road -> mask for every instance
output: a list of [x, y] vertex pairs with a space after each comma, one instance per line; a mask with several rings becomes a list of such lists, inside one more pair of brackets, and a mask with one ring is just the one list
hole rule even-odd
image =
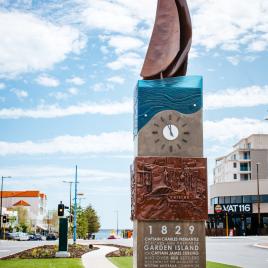
[[[268, 249], [264, 249], [255, 247], [254, 244], [259, 243], [268, 243], [268, 237], [237, 237], [229, 238], [219, 237], [215, 238], [209, 237], [211, 238], [207, 238], [207, 259], [212, 261], [236, 265], [240, 267], [247, 268], [268, 268]], [[23, 250], [42, 245], [53, 244], [58, 242], [52, 241], [42, 241], [38, 242], [32, 241], [0, 241], [0, 258]], [[132, 246], [133, 240], [126, 240], [120, 239], [118, 240], [78, 240], [77, 242], [80, 244], [116, 244], [124, 246]]]
[[15, 241], [9, 240], [11, 241], [6, 241], [0, 240], [0, 258], [10, 255], [32, 248], [44, 245], [54, 245], [55, 243], [55, 241]]
[[268, 237], [235, 237], [233, 238], [207, 238], [207, 259], [212, 261], [236, 265], [240, 267], [247, 268], [268, 268], [268, 249], [258, 248], [253, 245], [259, 243], [268, 243]]

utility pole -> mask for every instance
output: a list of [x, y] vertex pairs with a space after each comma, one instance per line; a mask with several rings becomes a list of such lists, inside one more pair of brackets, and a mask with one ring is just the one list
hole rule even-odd
[[118, 220], [119, 216], [118, 218], [119, 211], [118, 210], [114, 211], [116, 212], [116, 229], [117, 231], [116, 232], [118, 237], [119, 227], [119, 220], [118, 222], [119, 218]]
[[260, 224], [261, 220], [260, 213], [260, 191], [259, 187], [260, 189], [259, 184], [259, 167], [260, 163], [256, 163], [257, 173], [257, 196], [258, 212], [258, 227], [257, 234], [260, 235]]
[[78, 184], [77, 177], [77, 166], [76, 164], [75, 175], [75, 190], [74, 205], [74, 219], [73, 234], [73, 244], [76, 244], [76, 240], [77, 224], [77, 182]]
[[1, 182], [1, 190], [0, 205], [0, 238], [2, 238], [2, 217], [3, 219], [2, 211], [2, 207], [3, 191], [3, 185], [4, 179], [9, 178], [11, 178], [11, 176], [2, 176], [1, 179], [2, 177]]

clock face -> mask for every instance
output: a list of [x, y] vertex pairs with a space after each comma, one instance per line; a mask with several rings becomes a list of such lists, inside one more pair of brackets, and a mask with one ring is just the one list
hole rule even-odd
[[190, 133], [188, 129], [188, 125], [186, 120], [183, 116], [175, 115], [171, 113], [167, 115], [161, 115], [160, 118], [156, 118], [153, 124], [152, 136], [154, 141], [154, 146], [159, 146], [163, 150], [167, 150], [171, 153], [175, 151], [181, 150], [183, 146], [187, 144], [190, 136]]
[[135, 153], [139, 156], [163, 156], [186, 157], [199, 157], [203, 156], [203, 137], [202, 114], [202, 110], [192, 114], [183, 114], [173, 110], [165, 110], [158, 113], [139, 131], [135, 139]]
[[164, 138], [165, 138], [170, 141], [174, 140], [178, 137], [179, 133], [179, 131], [177, 127], [178, 126], [176, 126], [172, 124], [168, 124], [164, 127], [163, 132], [163, 134]]

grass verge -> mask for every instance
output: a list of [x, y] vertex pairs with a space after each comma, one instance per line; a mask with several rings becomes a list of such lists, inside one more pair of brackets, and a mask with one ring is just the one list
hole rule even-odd
[[61, 267], [68, 268], [83, 268], [82, 262], [81, 259], [12, 259], [10, 260], [0, 260], [0, 268], [63, 268]]
[[[114, 258], [109, 258], [110, 261], [119, 268], [132, 268], [132, 257], [112, 257]], [[239, 268], [235, 266], [233, 266], [217, 263], [211, 262], [207, 262], [207, 268]]]

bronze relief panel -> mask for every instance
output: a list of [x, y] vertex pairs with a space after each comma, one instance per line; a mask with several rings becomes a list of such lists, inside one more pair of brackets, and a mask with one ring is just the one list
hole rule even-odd
[[189, 158], [167, 157], [136, 157], [134, 164], [134, 169], [131, 186], [132, 192], [132, 218], [139, 220], [193, 220], [195, 221], [206, 220], [208, 211], [207, 204], [207, 162], [205, 158]]

